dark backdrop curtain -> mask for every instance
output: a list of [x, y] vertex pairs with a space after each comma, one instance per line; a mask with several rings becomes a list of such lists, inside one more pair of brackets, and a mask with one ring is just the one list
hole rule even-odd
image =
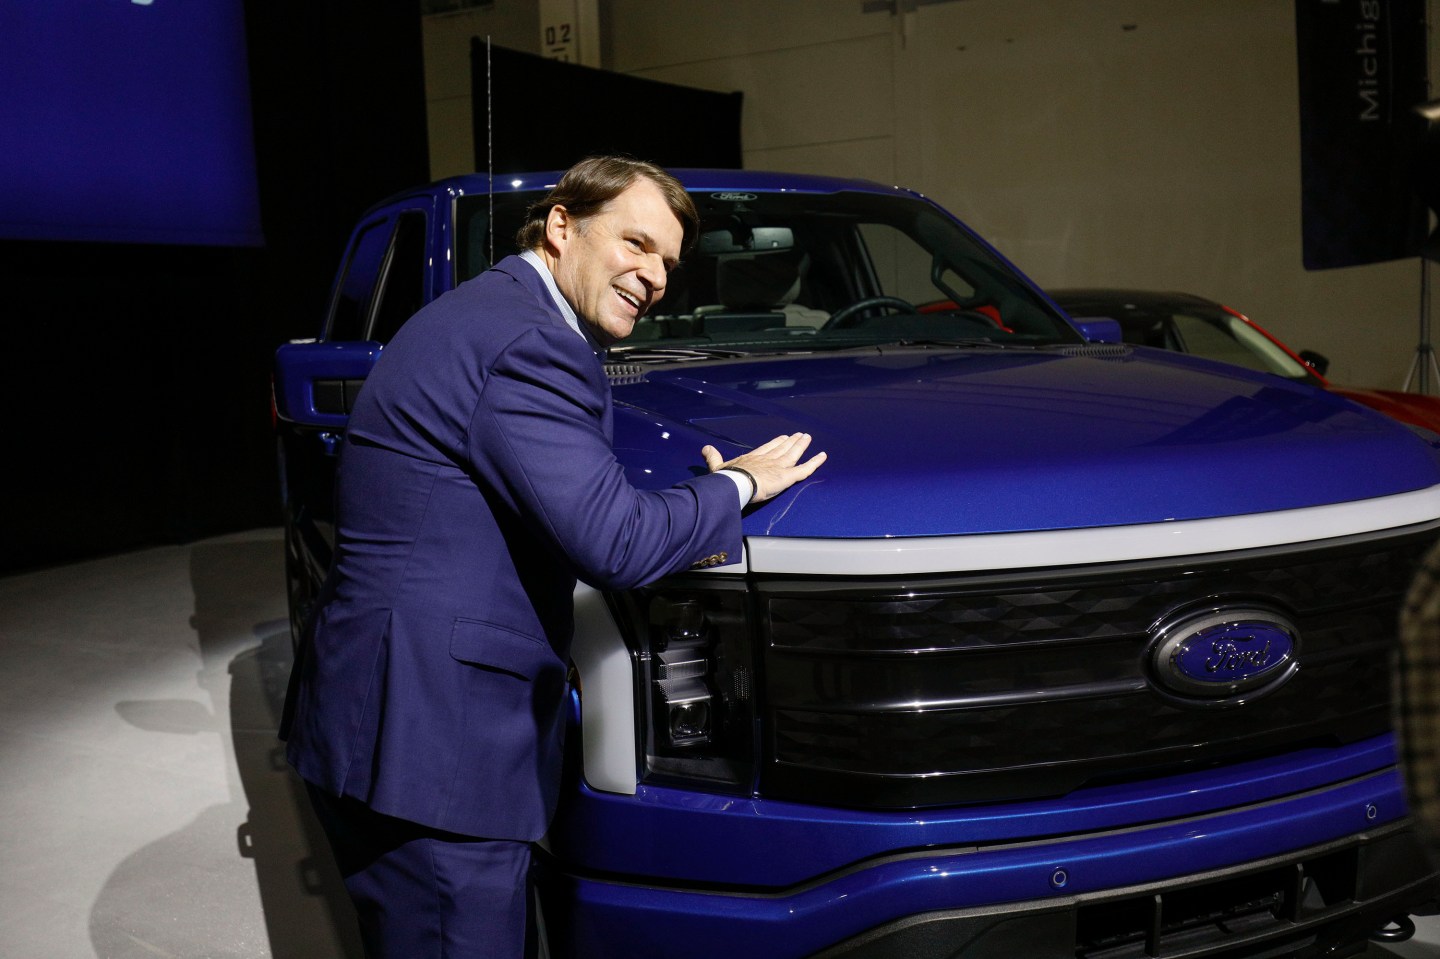
[[7, 370], [0, 382], [7, 467], [0, 473], [6, 527], [0, 538], [0, 573], [280, 523], [278, 481], [269, 408], [269, 377], [275, 349], [285, 338], [315, 336], [345, 238], [361, 211], [383, 196], [429, 178], [420, 19], [416, 0], [369, 5], [333, 0], [293, 5], [251, 0], [244, 3], [263, 248], [0, 240], [0, 314], [5, 317]]
[[493, 170], [498, 173], [562, 170], [590, 154], [621, 153], [669, 167], [741, 168], [740, 122], [743, 94], [715, 92], [655, 81], [567, 63], [492, 45], [483, 38], [473, 38], [471, 64], [476, 170], [490, 170], [489, 151], [493, 133]]

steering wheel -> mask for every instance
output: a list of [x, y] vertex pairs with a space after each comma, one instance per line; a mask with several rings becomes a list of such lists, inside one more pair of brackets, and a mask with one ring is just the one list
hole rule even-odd
[[904, 313], [915, 314], [919, 312], [914, 305], [903, 299], [893, 296], [879, 295], [864, 298], [837, 310], [820, 329], [839, 329], [855, 325], [853, 321], [859, 313], [871, 308], [882, 307]]

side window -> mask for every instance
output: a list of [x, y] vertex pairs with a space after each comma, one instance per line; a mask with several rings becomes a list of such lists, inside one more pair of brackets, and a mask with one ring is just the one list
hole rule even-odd
[[405, 211], [399, 216], [383, 270], [384, 276], [375, 307], [373, 323], [368, 339], [387, 343], [404, 322], [424, 305], [425, 282], [427, 271], [426, 217], [422, 211]]
[[[898, 297], [916, 305], [926, 304], [944, 295], [932, 278], [932, 255], [912, 237], [893, 226], [878, 224], [861, 224], [859, 230], [872, 261], [872, 268], [880, 286], [880, 294]], [[972, 285], [953, 271], [946, 271], [943, 278], [949, 290], [968, 300], [975, 292]]]
[[390, 235], [390, 219], [375, 220], [360, 229], [352, 246], [348, 261], [334, 297], [325, 339], [342, 341], [359, 340], [364, 337], [367, 306], [380, 274]]

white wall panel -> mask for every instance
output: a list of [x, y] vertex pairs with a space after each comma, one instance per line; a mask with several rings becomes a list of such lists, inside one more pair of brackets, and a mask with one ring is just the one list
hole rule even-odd
[[601, 0], [603, 41], [608, 69], [628, 73], [723, 58], [743, 58], [762, 53], [776, 53], [873, 36], [888, 36], [891, 29], [886, 15], [861, 15], [861, 0]]
[[1229, 302], [1295, 346], [1328, 354], [1337, 380], [1398, 387], [1408, 365], [1418, 310], [1419, 268], [1414, 261], [1311, 273], [1301, 265], [1299, 123], [1293, 3], [1288, 0], [1219, 0], [1179, 4], [1164, 0], [969, 1], [923, 7], [911, 15], [896, 68], [897, 86], [911, 95], [897, 99], [896, 138], [916, 150], [897, 149], [897, 176], [953, 208], [1044, 285], [1122, 285], [1186, 290]]
[[632, 72], [641, 77], [719, 91], [742, 91], [745, 95], [742, 125], [742, 147], [747, 151], [832, 143], [890, 134], [893, 121], [891, 43], [889, 36], [870, 36], [781, 50], [769, 50], [742, 57], [723, 57]]
[[744, 159], [747, 168], [806, 173], [823, 172], [830, 175], [871, 179], [887, 185], [897, 185], [893, 161], [893, 139], [887, 135], [834, 142], [751, 150], [745, 150]]

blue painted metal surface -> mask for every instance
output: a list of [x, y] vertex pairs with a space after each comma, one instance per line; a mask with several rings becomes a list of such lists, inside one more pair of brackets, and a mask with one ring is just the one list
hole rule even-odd
[[[551, 840], [574, 868], [702, 885], [719, 884], [776, 889], [801, 883], [896, 850], [1019, 842], [1046, 837], [1092, 833], [1144, 822], [1170, 821], [1265, 802], [1392, 769], [1394, 744], [1388, 735], [1337, 748], [1304, 750], [1280, 757], [1179, 774], [1143, 784], [1089, 787], [1058, 798], [1010, 804], [885, 812], [814, 806], [641, 785], [635, 797], [601, 793], [583, 786], [567, 797], [551, 831]], [[1400, 816], [1404, 803], [1395, 792], [1380, 806], [1387, 820]], [[1360, 827], [1347, 816], [1330, 824], [1334, 837]], [[1252, 857], [1231, 848], [1230, 861]]]
[[[708, 442], [730, 457], [779, 433], [809, 431], [830, 457], [823, 475], [790, 491], [746, 520], [746, 535], [837, 537], [917, 536], [1107, 526], [1224, 516], [1348, 501], [1429, 487], [1440, 480], [1435, 454], [1406, 430], [1319, 390], [1159, 352], [1123, 361], [1061, 355], [900, 349], [859, 356], [816, 356], [653, 369], [642, 383], [616, 386], [616, 453], [640, 488], [663, 488], [692, 475]], [[305, 425], [342, 430], [346, 417], [314, 409], [313, 382], [318, 379], [363, 379], [381, 352], [374, 342], [287, 344], [276, 353], [276, 402], [280, 417]], [[1233, 473], [1234, 462], [1245, 462], [1248, 480]], [[888, 496], [873, 496], [882, 480]]]
[[[890, 193], [912, 196], [920, 195], [912, 191], [897, 187], [888, 187], [871, 180], [806, 174], [760, 171], [690, 168], [673, 168], [668, 170], [689, 189], [697, 191], [776, 191], [806, 193], [827, 193], [843, 191]], [[563, 171], [542, 171], [516, 174], [466, 174], [441, 180], [423, 192], [445, 191], [454, 195], [499, 194], [545, 189], [555, 184]]]
[[1117, 359], [1047, 353], [895, 348], [841, 356], [826, 355], [656, 368], [641, 383], [616, 386], [616, 447], [633, 483], [643, 487], [665, 487], [693, 474], [703, 444], [714, 443], [727, 458], [779, 434], [805, 430], [830, 457], [823, 471], [747, 518], [746, 534], [800, 537], [868, 537], [987, 533], [1163, 522], [1308, 507], [1422, 489], [1440, 482], [1435, 454], [1403, 427], [1319, 390], [1218, 364], [1147, 350]]
[[[774, 894], [730, 893], [657, 887], [569, 877], [555, 886], [571, 914], [578, 955], [596, 959], [612, 956], [667, 955], [681, 942], [687, 959], [782, 959], [810, 953], [891, 920], [932, 911], [1006, 904], [1046, 905], [1070, 896], [1171, 879], [1292, 852], [1379, 826], [1402, 814], [1402, 788], [1394, 770], [1273, 802], [1239, 806], [1207, 816], [1159, 821], [1138, 828], [995, 847], [930, 848], [908, 856], [888, 857]], [[684, 833], [659, 833], [697, 858], [713, 852]], [[769, 849], [791, 854], [794, 848], [774, 839]], [[1063, 886], [1054, 881], [1058, 871], [1065, 875]]]
[[290, 343], [279, 348], [276, 355], [274, 388], [277, 415], [284, 420], [310, 426], [343, 430], [348, 419], [347, 415], [317, 411], [315, 407], [314, 384], [316, 380], [362, 380], [367, 376], [381, 352], [379, 343], [362, 342], [343, 342]]

